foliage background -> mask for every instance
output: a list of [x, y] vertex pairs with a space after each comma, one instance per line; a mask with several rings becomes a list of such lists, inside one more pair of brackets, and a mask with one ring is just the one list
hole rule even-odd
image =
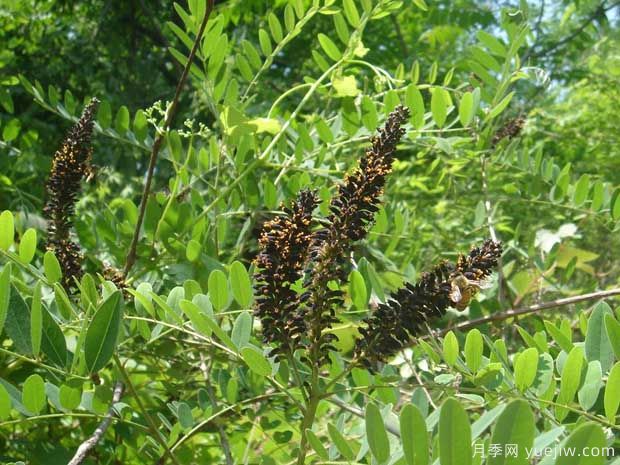
[[[149, 154], [158, 130], [166, 133], [129, 283], [144, 299], [127, 296], [121, 333], [115, 352], [138, 388], [141, 402], [180, 464], [224, 460], [221, 443], [223, 430], [236, 463], [288, 463], [296, 458], [301, 413], [266, 379], [195, 333], [178, 301], [205, 293], [213, 304], [215, 269], [225, 272], [225, 305], [215, 310], [217, 324], [228, 333], [251, 306], [237, 298], [231, 264], [238, 260], [251, 274], [260, 226], [304, 187], [315, 187], [324, 201], [330, 198], [338, 181], [354, 167], [375, 128], [398, 102], [409, 105], [414, 112], [370, 236], [355, 247], [354, 258], [364, 278], [364, 305], [355, 305], [349, 290], [338, 333], [340, 356], [348, 360], [356, 327], [375, 302], [444, 258], [450, 259], [492, 234], [504, 243], [503, 263], [490, 288], [462, 314], [452, 312], [436, 325], [439, 329], [556, 299], [619, 288], [620, 273], [618, 117], [620, 65], [617, 3], [606, 1], [481, 2], [477, 1], [218, 1], [182, 95], [172, 131], [163, 129], [163, 118], [204, 12], [202, 2], [89, 1], [4, 1], [0, 9], [0, 209], [13, 212], [16, 234], [1, 261], [11, 262], [25, 231], [34, 227], [40, 240], [31, 266], [12, 266], [12, 283], [30, 307], [35, 283], [41, 280], [44, 306], [58, 322], [71, 352], [91, 318], [79, 295], [72, 297], [77, 317], [65, 319], [43, 265], [45, 228], [42, 211], [51, 159], [65, 132], [93, 95], [101, 100], [94, 141], [95, 179], [86, 184], [76, 210], [75, 231], [85, 253], [85, 269], [94, 276], [106, 267], [123, 268], [135, 226]], [[432, 461], [440, 455], [439, 405], [455, 394], [472, 422], [516, 396], [535, 412], [536, 436], [555, 430], [550, 445], [564, 440], [587, 419], [605, 428], [605, 444], [619, 446], [615, 415], [605, 403], [611, 366], [601, 354], [618, 363], [617, 343], [602, 314], [619, 314], [613, 297], [596, 313], [591, 299], [527, 317], [480, 326], [485, 345], [482, 366], [492, 365], [498, 339], [505, 341], [507, 356], [501, 371], [507, 385], [487, 384], [465, 348], [459, 363], [448, 363], [442, 338], [408, 349], [374, 378], [362, 369], [343, 379], [339, 402], [354, 405], [364, 416], [368, 402], [380, 404], [386, 425], [412, 401], [426, 417]], [[96, 387], [84, 366], [49, 369], [49, 356], [21, 349], [7, 329], [3, 334], [0, 377], [21, 395], [26, 378], [38, 373], [47, 381], [45, 406], [37, 413], [20, 411], [13, 397], [9, 414], [0, 421], [0, 460], [65, 464], [107, 410], [120, 369], [111, 362], [98, 374], [105, 382]], [[138, 463], [166, 456], [135, 396], [126, 391], [120, 416], [96, 450], [93, 463]], [[314, 430], [335, 460], [342, 456], [333, 424], [349, 438], [358, 461], [371, 463], [365, 422], [339, 405], [326, 403], [320, 406]], [[515, 388], [516, 355], [530, 347], [554, 360], [557, 388], [548, 401], [569, 406], [572, 414], [562, 417], [555, 405], [536, 402], [544, 393]], [[574, 348], [585, 347], [577, 386], [596, 385], [593, 404], [562, 392], [564, 362]], [[518, 116], [526, 121], [519, 137], [493, 144], [493, 135]], [[70, 409], [53, 395], [64, 384], [84, 393], [79, 406]], [[607, 349], [588, 349], [588, 321], [594, 314], [600, 339], [609, 341]], [[403, 460], [400, 441], [390, 433], [392, 464]], [[475, 440], [490, 442], [496, 416]], [[600, 376], [589, 378], [589, 362], [602, 365]], [[469, 116], [462, 99], [469, 92], [475, 102]], [[257, 323], [250, 340], [263, 350]], [[461, 348], [470, 333], [454, 330]], [[326, 460], [314, 449], [308, 460]], [[337, 376], [338, 362], [324, 376]]]

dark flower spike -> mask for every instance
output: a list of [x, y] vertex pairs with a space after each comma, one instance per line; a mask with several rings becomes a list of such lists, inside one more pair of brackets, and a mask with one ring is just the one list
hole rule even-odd
[[257, 282], [255, 312], [262, 322], [264, 342], [277, 344], [276, 352], [282, 345], [293, 350], [299, 346], [300, 339], [306, 328], [304, 319], [299, 309], [302, 297], [290, 287], [302, 277], [304, 267], [311, 239], [312, 214], [319, 202], [314, 191], [302, 191], [289, 208], [283, 208], [284, 214], [264, 224], [259, 240], [259, 254], [255, 260], [257, 271], [256, 278]]
[[345, 264], [353, 243], [365, 237], [377, 211], [386, 181], [386, 177], [391, 171], [396, 147], [405, 132], [403, 126], [409, 117], [409, 109], [399, 105], [389, 116], [384, 126], [371, 140], [371, 145], [360, 160], [358, 168], [346, 177], [330, 205], [331, 214], [327, 219], [327, 226], [314, 233], [312, 242], [306, 282], [308, 306], [306, 310], [308, 314], [307, 318], [310, 329], [311, 344], [315, 349], [319, 347], [325, 361], [328, 359], [327, 351], [336, 336], [324, 332], [337, 322], [334, 309], [342, 305], [343, 301], [341, 292], [328, 289], [328, 283], [333, 280], [342, 280], [345, 276]]
[[359, 162], [359, 167], [345, 178], [344, 183], [339, 186], [338, 193], [332, 200], [330, 207], [331, 214], [328, 218], [329, 226], [316, 234], [315, 247], [318, 254], [336, 246], [342, 249], [350, 248], [352, 243], [365, 237], [369, 226], [374, 220], [374, 215], [379, 210], [380, 197], [383, 192], [387, 175], [391, 172], [394, 153], [397, 145], [405, 131], [402, 126], [409, 117], [409, 109], [399, 105], [389, 116], [383, 128], [379, 130], [379, 134], [371, 139], [371, 145]]
[[506, 138], [509, 140], [511, 140], [519, 135], [525, 124], [525, 119], [520, 116], [510, 120], [501, 128], [495, 133], [492, 139], [492, 147], [495, 147], [502, 139]]
[[456, 271], [460, 273], [470, 280], [480, 281], [490, 276], [497, 264], [498, 260], [502, 253], [502, 244], [488, 239], [479, 247], [473, 247], [468, 255], [459, 255], [456, 265]]
[[80, 248], [71, 238], [72, 221], [78, 196], [81, 190], [81, 181], [90, 175], [92, 151], [91, 142], [95, 112], [99, 102], [94, 97], [84, 110], [79, 120], [70, 130], [63, 141], [61, 146], [54, 155], [50, 175], [46, 186], [47, 190], [47, 202], [44, 208], [44, 213], [48, 219], [48, 240], [47, 247], [54, 252], [62, 268], [63, 274], [63, 286], [68, 289], [74, 286], [74, 278], [80, 279], [82, 272], [81, 265], [83, 259]]
[[[407, 284], [390, 296], [386, 303], [380, 304], [375, 312], [365, 320], [366, 326], [359, 329], [362, 337], [357, 341], [355, 351], [357, 357], [370, 366], [377, 361], [384, 361], [412, 343], [413, 338], [425, 332], [432, 321], [441, 318], [450, 306], [463, 310], [479, 288], [481, 282], [490, 276], [497, 264], [502, 252], [501, 244], [488, 240], [480, 247], [474, 247], [467, 256], [460, 255], [455, 265], [448, 262], [442, 262], [429, 273], [424, 273], [416, 284]], [[454, 297], [457, 288], [459, 297]]]

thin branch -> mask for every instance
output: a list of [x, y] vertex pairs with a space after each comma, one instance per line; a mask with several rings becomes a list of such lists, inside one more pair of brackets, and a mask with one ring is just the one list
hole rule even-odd
[[404, 57], [409, 57], [409, 51], [405, 40], [403, 36], [399, 21], [395, 14], [390, 14], [390, 18], [394, 26], [395, 31], [399, 40], [401, 51]]
[[537, 47], [542, 35], [541, 29], [542, 21], [544, 15], [545, 9], [545, 0], [542, 0], [541, 3], [538, 17], [535, 27], [534, 25], [533, 31], [535, 34], [535, 38], [534, 42], [524, 55], [521, 61], [522, 61], [524, 64], [531, 55], [536, 47]]
[[[213, 350], [214, 347], [212, 346], [210, 363], [207, 367], [206, 359], [203, 353], [200, 354], [201, 361], [200, 368], [205, 379], [206, 390], [214, 412], [218, 412], [219, 408], [217, 398], [210, 380], [210, 375], [211, 365], [214, 359]], [[233, 465], [234, 461], [232, 455], [230, 445], [226, 431], [221, 422], [217, 422], [217, 427], [221, 446], [225, 456], [227, 465]]]
[[132, 396], [135, 400], [145, 420], [150, 431], [154, 438], [162, 447], [164, 451], [161, 461], [162, 465], [168, 455], [175, 465], [181, 465], [180, 463], [168, 446], [167, 442], [163, 435], [159, 430], [156, 424], [151, 416], [148, 412], [145, 406], [137, 392], [131, 380], [129, 375], [125, 369], [116, 353], [113, 357], [115, 363], [126, 383]]
[[620, 288], [610, 289], [612, 290], [601, 291], [564, 298], [532, 305], [531, 306], [512, 309], [484, 317], [462, 322], [454, 326], [445, 328], [441, 330], [422, 337], [424, 339], [432, 337], [442, 336], [452, 330], [464, 330], [488, 323], [493, 323], [507, 320], [514, 317], [538, 312], [549, 309], [591, 300], [596, 300], [610, 297], [620, 295]]
[[103, 437], [111, 422], [116, 413], [114, 405], [119, 402], [124, 391], [124, 386], [122, 382], [117, 382], [114, 388], [112, 400], [111, 404], [106, 414], [91, 436], [80, 445], [72, 459], [68, 463], [68, 465], [79, 465], [85, 460], [90, 452], [99, 442]]
[[[242, 400], [233, 405], [229, 405], [214, 413], [209, 417], [197, 424], [189, 431], [185, 435], [178, 439], [176, 443], [172, 446], [171, 451], [173, 452], [183, 444], [195, 435], [201, 432], [205, 426], [210, 424], [214, 421], [222, 416], [247, 404], [257, 403], [283, 394], [278, 392], [270, 392], [251, 398]], [[160, 460], [157, 465], [164, 463]]]
[[[327, 401], [347, 411], [360, 418], [365, 418], [364, 412], [360, 409], [340, 400], [339, 398], [335, 397], [329, 397]], [[400, 438], [400, 432], [398, 428], [397, 428], [389, 422], [386, 422], [385, 426], [387, 431], [399, 438]]]
[[[487, 159], [485, 155], [481, 155], [481, 176], [482, 188], [484, 199], [483, 203], [490, 236], [493, 241], [497, 243], [499, 242], [497, 234], [494, 226], [493, 213], [492, 207], [489, 194], [487, 168]], [[501, 255], [498, 258], [497, 268], [498, 282], [498, 300], [501, 305], [504, 301], [504, 283], [505, 281], [503, 271], [503, 263]]]
[[214, 5], [214, 0], [208, 0], [207, 8], [184, 69], [176, 88], [173, 100], [167, 111], [163, 129], [159, 131], [153, 144], [146, 178], [140, 204], [139, 212], [133, 236], [127, 257], [123, 274], [127, 275], [135, 263], [136, 257], [136, 251], [148, 199], [159, 152], [165, 136], [173, 121], [177, 108], [179, 99], [201, 40]]
[[404, 358], [410, 368], [416, 380], [425, 394], [429, 403], [434, 409], [438, 408], [433, 399], [429, 391], [423, 382], [416, 368], [412, 362], [408, 357]]
[[549, 53], [570, 42], [583, 32], [583, 30], [587, 27], [599, 16], [619, 5], [620, 5], [620, 2], [616, 2], [606, 7], [604, 2], [597, 7], [591, 15], [587, 17], [583, 23], [569, 35], [555, 43], [540, 51], [532, 54], [535, 57], [540, 57]]

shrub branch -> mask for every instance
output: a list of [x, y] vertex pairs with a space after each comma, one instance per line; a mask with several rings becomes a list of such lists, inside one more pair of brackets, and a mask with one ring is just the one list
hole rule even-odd
[[124, 391], [124, 386], [122, 382], [117, 382], [114, 388], [111, 404], [106, 414], [91, 436], [80, 445], [72, 459], [68, 463], [68, 465], [78, 465], [83, 463], [86, 459], [90, 452], [98, 443], [102, 439], [112, 420], [116, 413], [114, 405], [119, 402]]
[[503, 321], [515, 317], [540, 312], [548, 309], [560, 307], [586, 301], [602, 299], [618, 295], [620, 295], [620, 288], [616, 288], [608, 290], [601, 291], [564, 298], [562, 298], [525, 307], [521, 307], [463, 322], [422, 337], [423, 338], [442, 336], [453, 330], [465, 330], [488, 323], [493, 323]]
[[158, 133], [152, 147], [147, 173], [134, 232], [124, 268], [124, 273], [126, 277], [129, 272], [135, 263], [137, 246], [140, 236], [140, 232], [144, 218], [148, 199], [159, 152], [165, 136], [173, 121], [177, 108], [179, 99], [201, 40], [214, 5], [214, 0], [208, 0], [207, 8], [184, 69], [176, 88], [174, 97], [172, 102], [166, 113], [166, 117], [162, 131]]

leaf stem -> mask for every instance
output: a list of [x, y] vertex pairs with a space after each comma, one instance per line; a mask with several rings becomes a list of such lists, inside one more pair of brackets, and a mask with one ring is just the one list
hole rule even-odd
[[[205, 356], [201, 352], [200, 356], [201, 360], [200, 364], [200, 368], [203, 374], [205, 380], [206, 390], [213, 409], [216, 413], [220, 410], [215, 391], [210, 380], [210, 372], [213, 360], [214, 360], [214, 346], [211, 346], [210, 355], [210, 360], [209, 365], [207, 365]], [[217, 426], [218, 433], [222, 450], [223, 450], [227, 465], [233, 465], [234, 461], [232, 456], [230, 444], [225, 428], [220, 422]]]
[[15, 253], [7, 251], [0, 249], [0, 254], [15, 264], [29, 274], [35, 278], [40, 280], [49, 287], [53, 287], [53, 284], [49, 282], [47, 278], [31, 265], [23, 263]]
[[308, 449], [308, 438], [306, 432], [306, 430], [312, 427], [320, 399], [315, 393], [311, 391], [311, 396], [308, 401], [305, 414], [302, 421], [301, 428], [301, 437], [300, 448], [297, 461], [297, 465], [304, 465], [306, 456]]
[[[35, 422], [41, 420], [69, 417], [72, 418], [88, 418], [99, 419], [104, 418], [100, 415], [89, 413], [77, 413], [68, 412], [64, 413], [58, 413], [38, 415], [20, 418], [8, 421], [0, 422], [0, 427], [30, 422]], [[148, 428], [143, 425], [142, 424], [126, 420], [116, 419], [119, 421], [143, 430], [148, 431]]]
[[160, 462], [163, 464], [166, 456], [170, 456], [171, 460], [177, 465], [181, 465], [178, 460], [171, 451], [166, 442], [166, 441], [157, 427], [153, 419], [148, 412], [145, 407], [132, 382], [129, 375], [125, 369], [118, 356], [115, 354], [113, 355], [114, 361], [126, 384], [132, 396], [135, 400], [140, 410], [148, 425], [149, 429], [153, 435], [155, 440], [162, 446], [165, 452]]
[[45, 369], [49, 371], [73, 378], [78, 379], [85, 381], [89, 381], [89, 378], [69, 373], [66, 371], [43, 363], [35, 359], [30, 358], [20, 354], [13, 352], [3, 348], [0, 348], [0, 352], [14, 357]]

